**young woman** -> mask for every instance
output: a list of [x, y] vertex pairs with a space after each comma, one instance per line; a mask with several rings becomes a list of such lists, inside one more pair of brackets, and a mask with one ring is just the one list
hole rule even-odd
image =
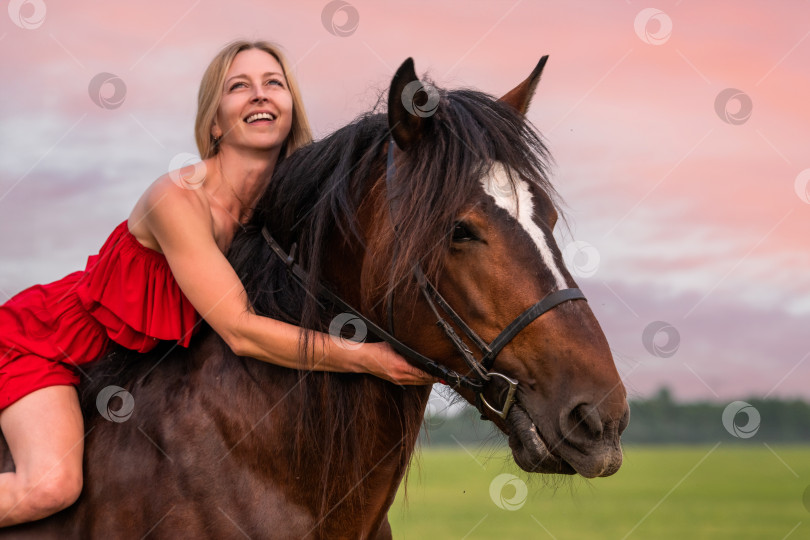
[[[297, 84], [282, 54], [268, 42], [240, 42], [229, 44], [216, 56], [204, 74], [199, 91], [195, 134], [203, 165], [176, 170], [156, 180], [139, 199], [128, 219], [117, 227], [96, 256], [89, 257], [87, 268], [50, 284], [31, 287], [0, 306], [0, 424], [17, 469], [0, 475], [0, 527], [42, 518], [73, 504], [81, 492], [84, 427], [75, 385], [79, 381], [74, 366], [99, 358], [113, 341], [134, 350], [149, 351], [160, 340], [177, 340], [186, 347], [201, 315], [236, 354], [294, 368], [309, 364], [299, 355], [300, 328], [254, 314], [241, 282], [224, 255], [237, 231], [264, 190], [279, 159], [312, 140]], [[355, 350], [342, 349], [327, 338], [315, 341], [315, 370], [365, 372], [401, 384], [431, 384], [435, 379], [408, 364], [386, 344], [366, 344]]]

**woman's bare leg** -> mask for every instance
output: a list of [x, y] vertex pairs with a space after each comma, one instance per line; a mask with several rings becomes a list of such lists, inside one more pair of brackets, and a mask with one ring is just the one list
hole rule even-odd
[[82, 460], [84, 445], [83, 420], [76, 390], [73, 386], [53, 386], [38, 390], [18, 400], [0, 413], [0, 425], [14, 460], [16, 472], [0, 473], [0, 527], [43, 518], [69, 506], [78, 498], [82, 488]]

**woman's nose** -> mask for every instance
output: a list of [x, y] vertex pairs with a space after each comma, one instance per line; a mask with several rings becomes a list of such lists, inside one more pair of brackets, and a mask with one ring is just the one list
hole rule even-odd
[[252, 101], [264, 101], [268, 99], [268, 89], [263, 85], [258, 85], [254, 86], [255, 89], [252, 97]]

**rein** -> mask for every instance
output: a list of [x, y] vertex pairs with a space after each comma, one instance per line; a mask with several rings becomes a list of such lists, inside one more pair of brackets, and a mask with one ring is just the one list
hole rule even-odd
[[[422, 293], [436, 319], [436, 323], [455, 347], [470, 369], [468, 373], [476, 373], [474, 378], [459, 373], [419, 353], [394, 337], [392, 303], [390, 297], [388, 314], [390, 333], [383, 329], [322, 284], [318, 284], [318, 293], [340, 308], [361, 320], [367, 327], [368, 331], [379, 339], [386, 342], [397, 352], [416, 366], [456, 389], [460, 387], [474, 392], [476, 396], [476, 406], [483, 415], [483, 407], [505, 420], [511, 407], [515, 403], [518, 381], [501, 373], [492, 370], [496, 358], [505, 346], [527, 326], [539, 317], [564, 302], [586, 298], [579, 288], [562, 289], [551, 293], [527, 309], [502, 330], [489, 345], [461, 318], [426, 277], [419, 264], [415, 264], [413, 273]], [[276, 241], [264, 225], [261, 231], [265, 240], [275, 254], [284, 262], [293, 278], [305, 289], [309, 274], [295, 262], [295, 252], [297, 244], [293, 244], [288, 255]], [[500, 379], [508, 384], [507, 394], [500, 410], [489, 403], [483, 395], [484, 389], [493, 382], [493, 378]], [[389, 142], [386, 172], [386, 185], [390, 196], [396, 170], [394, 159], [395, 142], [392, 137]], [[440, 309], [475, 345], [481, 351], [481, 359], [477, 359], [449, 322], [440, 314]], [[389, 200], [389, 205], [393, 205], [395, 201]]]
[[[322, 284], [318, 284], [317, 293], [336, 305], [341, 309], [352, 314], [362, 321], [367, 327], [368, 331], [381, 340], [389, 343], [395, 351], [415, 364], [424, 371], [438, 378], [454, 387], [458, 386], [477, 392], [482, 391], [483, 387], [482, 383], [458, 373], [419, 353], [398, 340]], [[265, 240], [274, 253], [284, 262], [292, 276], [305, 289], [309, 275], [295, 260], [296, 243], [292, 245], [290, 254], [287, 254], [271, 235], [264, 225], [261, 232]]]

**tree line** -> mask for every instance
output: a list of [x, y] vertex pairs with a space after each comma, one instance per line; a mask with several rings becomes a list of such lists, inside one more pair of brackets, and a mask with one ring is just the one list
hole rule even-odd
[[[719, 442], [758, 443], [810, 443], [810, 403], [800, 400], [750, 398], [732, 402], [715, 402], [705, 401], [684, 403], [676, 402], [667, 388], [663, 388], [650, 398], [630, 400], [631, 422], [622, 437], [623, 444], [702, 444]], [[465, 445], [470, 444], [507, 445], [506, 437], [490, 422], [481, 420], [477, 411], [468, 405], [459, 415], [447, 416], [442, 414], [426, 415], [421, 435], [423, 446]]]

